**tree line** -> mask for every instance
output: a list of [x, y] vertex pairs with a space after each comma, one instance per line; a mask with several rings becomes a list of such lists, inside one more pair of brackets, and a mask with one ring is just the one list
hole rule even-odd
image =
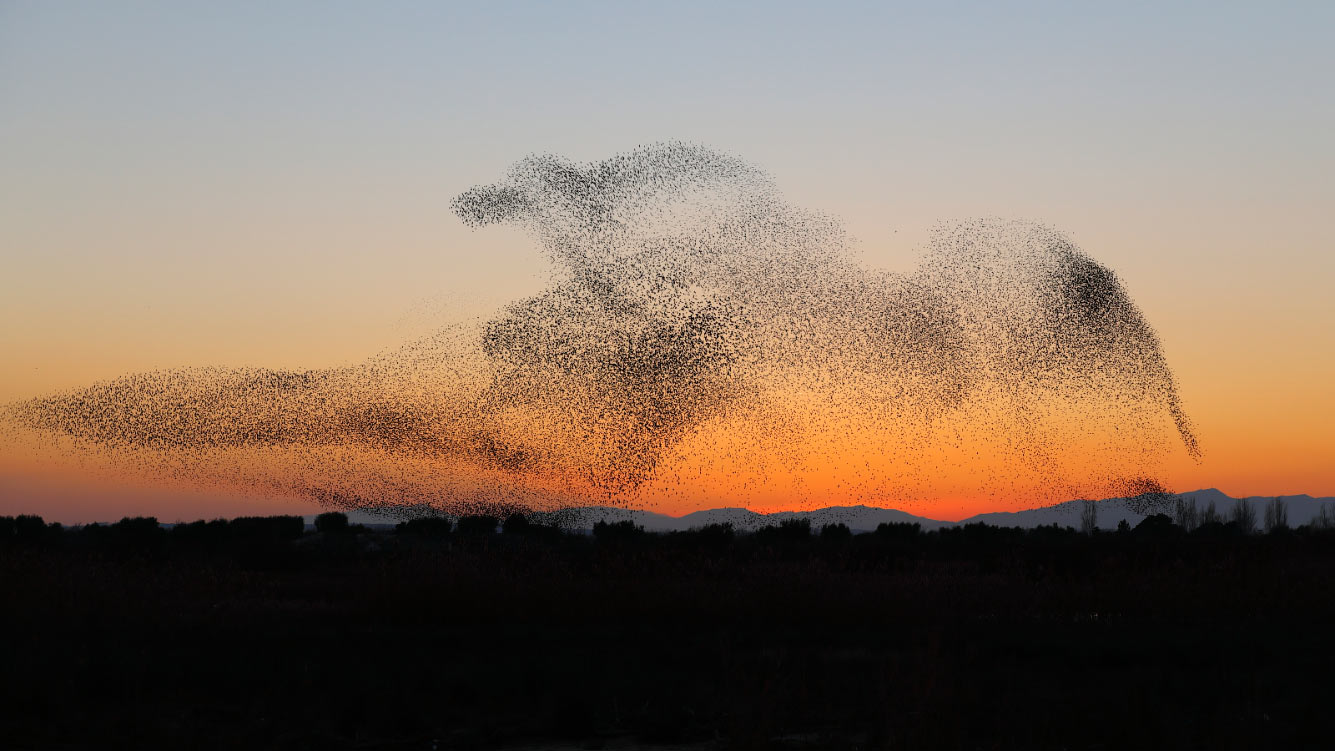
[[1201, 508], [1194, 500], [1177, 499], [1170, 513], [1150, 514], [1133, 527], [1124, 520], [1114, 532], [1098, 527], [1098, 503], [1084, 502], [1078, 528], [1053, 524], [1031, 528], [1001, 527], [979, 523], [925, 530], [917, 523], [882, 523], [874, 530], [859, 535], [842, 522], [815, 527], [808, 518], [794, 518], [746, 532], [724, 522], [683, 531], [651, 532], [630, 521], [599, 521], [588, 530], [572, 530], [541, 524], [518, 512], [503, 518], [491, 515], [425, 516], [401, 522], [390, 531], [351, 523], [346, 513], [334, 511], [319, 514], [310, 528], [301, 516], [239, 517], [163, 525], [155, 517], [126, 517], [115, 523], [66, 526], [34, 515], [0, 516], [0, 546], [68, 546], [151, 554], [174, 550], [214, 551], [227, 548], [276, 549], [307, 543], [334, 547], [372, 539], [409, 546], [496, 541], [546, 541], [553, 544], [592, 544], [622, 548], [682, 545], [715, 549], [736, 545], [763, 548], [810, 548], [833, 549], [851, 545], [950, 545], [960, 541], [1033, 542], [1098, 538], [1105, 541], [1220, 539], [1284, 535], [1335, 536], [1335, 511], [1323, 505], [1311, 523], [1291, 529], [1285, 502], [1279, 497], [1265, 503], [1259, 519], [1255, 505], [1240, 500], [1222, 513], [1213, 501]]

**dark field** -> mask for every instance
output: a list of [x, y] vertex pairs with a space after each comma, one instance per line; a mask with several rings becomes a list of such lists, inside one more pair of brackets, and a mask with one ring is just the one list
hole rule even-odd
[[1137, 530], [1088, 536], [1053, 528], [1025, 531], [978, 527], [926, 534], [904, 526], [851, 537], [838, 527], [815, 535], [798, 526], [739, 536], [724, 528], [661, 536], [613, 526], [580, 536], [511, 522], [497, 535], [483, 522], [459, 531], [426, 521], [394, 532], [331, 528], [302, 534], [300, 519], [198, 524], [164, 530], [147, 521], [63, 531], [29, 520], [0, 520], [0, 589], [3, 593], [3, 738], [7, 748], [621, 748], [645, 746], [704, 748], [1329, 748], [1335, 671], [1335, 533], [1305, 529], [1247, 536], [1218, 523], [1189, 534], [1154, 516]]

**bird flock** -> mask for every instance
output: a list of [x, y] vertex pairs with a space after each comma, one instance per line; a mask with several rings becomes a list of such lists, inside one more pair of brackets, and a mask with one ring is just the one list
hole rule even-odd
[[494, 184], [475, 187], [454, 198], [452, 211], [471, 228], [510, 224], [529, 233], [552, 261], [551, 281], [542, 293], [512, 302], [489, 319], [462, 321], [348, 367], [305, 371], [199, 368], [134, 374], [81, 389], [7, 405], [5, 419], [28, 430], [60, 437], [69, 451], [98, 452], [145, 476], [310, 499], [334, 508], [426, 510], [449, 514], [543, 511], [593, 504], [629, 507], [711, 505], [807, 506], [861, 503], [907, 507], [948, 497], [991, 498], [1001, 507], [1086, 496], [1163, 492], [1154, 477], [1175, 450], [1198, 458], [1200, 449], [1155, 333], [1116, 276], [1055, 230], [1028, 222], [988, 218], [937, 226], [916, 272], [899, 274], [865, 268], [853, 259], [853, 242], [834, 218], [786, 203], [770, 175], [738, 157], [697, 145], [665, 142], [585, 165], [545, 154], [526, 157]]

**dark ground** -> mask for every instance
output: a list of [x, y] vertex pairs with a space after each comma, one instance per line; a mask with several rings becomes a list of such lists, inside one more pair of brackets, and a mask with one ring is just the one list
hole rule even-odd
[[604, 528], [597, 538], [513, 529], [504, 534], [420, 531], [306, 533], [289, 526], [200, 525], [168, 531], [136, 523], [64, 532], [0, 523], [0, 590], [3, 594], [2, 745], [9, 748], [633, 748], [867, 748], [1038, 749], [1330, 747], [1335, 699], [1335, 535], [1307, 530], [1245, 537], [1224, 526], [1187, 535], [1169, 525], [1090, 537], [1053, 529], [1026, 532], [979, 527], [930, 535], [897, 528], [850, 538], [795, 530], [732, 537], [726, 531], [658, 536]]

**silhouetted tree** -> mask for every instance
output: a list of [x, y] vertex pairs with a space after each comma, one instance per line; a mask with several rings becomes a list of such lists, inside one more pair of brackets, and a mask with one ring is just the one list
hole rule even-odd
[[46, 544], [60, 539], [64, 531], [63, 527], [59, 522], [45, 523], [41, 516], [31, 515], [21, 515], [17, 517], [0, 516], [0, 545], [11, 543], [36, 544]]
[[1235, 503], [1230, 518], [1230, 522], [1236, 525], [1239, 530], [1244, 534], [1252, 534], [1256, 531], [1257, 521], [1255, 508], [1248, 502], [1244, 499], [1238, 499]]
[[343, 512], [328, 512], [318, 515], [315, 519], [315, 527], [318, 532], [329, 534], [334, 533], [343, 533], [349, 531], [348, 517]]
[[110, 527], [109, 532], [115, 547], [128, 554], [140, 553], [153, 554], [159, 552], [166, 542], [166, 532], [155, 517], [124, 517]]
[[842, 523], [824, 525], [821, 529], [820, 534], [820, 538], [823, 542], [830, 543], [842, 543], [852, 539], [852, 533], [849, 527]]
[[1092, 535], [1096, 533], [1098, 529], [1097, 516], [1097, 506], [1095, 501], [1087, 500], [1083, 502], [1081, 510], [1081, 530], [1083, 534]]
[[1288, 520], [1286, 504], [1281, 498], [1276, 497], [1265, 504], [1264, 515], [1264, 524], [1266, 533], [1274, 533], [1283, 531], [1288, 529]]
[[1222, 519], [1217, 510], [1215, 501], [1211, 500], [1202, 514], [1200, 520], [1200, 525], [1222, 523]]
[[1120, 534], [1127, 534], [1131, 532], [1131, 528], [1129, 524], [1125, 518], [1119, 521], [1117, 528], [1117, 532]]
[[1174, 517], [1174, 522], [1184, 530], [1189, 532], [1195, 529], [1199, 524], [1199, 515], [1196, 501], [1194, 497], [1188, 501], [1179, 496], [1175, 502]]
[[1328, 502], [1319, 504], [1317, 514], [1311, 523], [1311, 526], [1316, 529], [1325, 530], [1335, 529], [1335, 511], [1332, 510], [1332, 504]]
[[95, 523], [90, 523], [77, 528], [78, 534], [81, 540], [91, 545], [95, 546], [105, 544], [110, 535], [110, 528], [106, 525]]
[[712, 523], [689, 532], [688, 535], [710, 548], [720, 548], [732, 543], [735, 537], [735, 532], [732, 523]]
[[12, 539], [17, 542], [26, 543], [38, 543], [44, 541], [48, 535], [48, 528], [42, 517], [35, 515], [20, 515], [11, 519], [8, 525], [10, 527]]

